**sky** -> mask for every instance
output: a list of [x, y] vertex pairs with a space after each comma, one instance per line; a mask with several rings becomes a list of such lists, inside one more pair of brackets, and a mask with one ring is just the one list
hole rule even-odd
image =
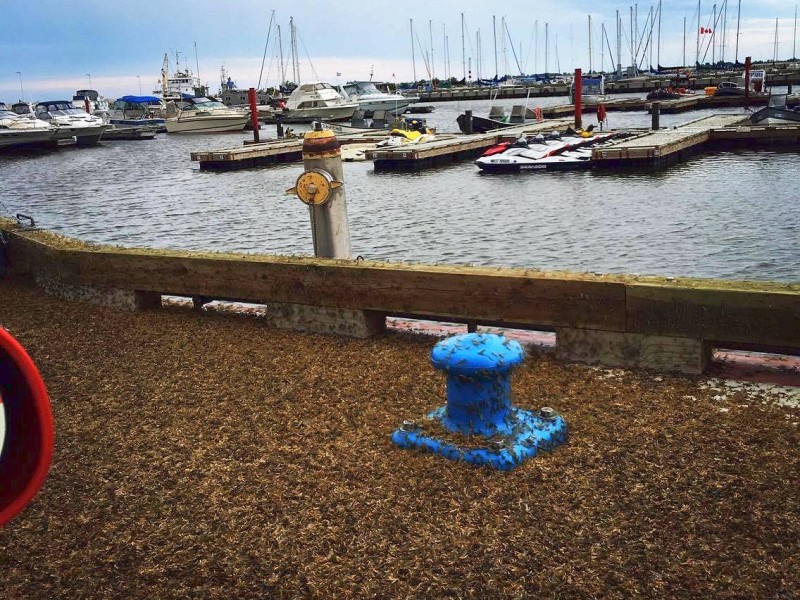
[[[447, 77], [462, 78], [471, 65], [472, 77], [507, 73], [564, 72], [590, 68], [589, 17], [592, 23], [591, 68], [611, 70], [611, 54], [617, 54], [616, 10], [622, 21], [622, 65], [630, 65], [631, 8], [635, 6], [634, 32], [650, 31], [648, 15], [657, 11], [658, 2], [621, 3], [609, 0], [492, 0], [369, 2], [361, 0], [298, 0], [280, 5], [261, 0], [134, 0], [126, 3], [113, 0], [0, 0], [0, 101], [10, 102], [71, 98], [77, 89], [95, 89], [108, 98], [154, 91], [166, 53], [172, 70], [188, 67], [213, 93], [219, 90], [222, 67], [240, 88], [275, 86], [281, 79], [276, 25], [280, 25], [286, 80], [295, 80], [290, 62], [290, 17], [296, 25], [300, 82], [319, 80], [335, 84], [357, 79], [396, 82]], [[721, 16], [713, 27], [713, 1], [701, 0], [699, 26], [715, 29], [714, 58], [735, 59], [737, 11], [741, 7], [738, 59], [771, 60], [775, 54], [777, 20], [777, 58], [791, 58], [796, 51], [796, 3], [789, 0], [727, 0], [727, 29]], [[657, 45], [658, 23], [653, 19], [652, 63], [674, 66], [694, 62], [697, 55], [698, 2], [689, 0], [661, 0], [661, 45]], [[712, 61], [711, 34], [702, 35], [700, 57]], [[724, 14], [725, 0], [716, 0], [717, 12]], [[642, 54], [644, 67], [650, 62], [650, 50]]]

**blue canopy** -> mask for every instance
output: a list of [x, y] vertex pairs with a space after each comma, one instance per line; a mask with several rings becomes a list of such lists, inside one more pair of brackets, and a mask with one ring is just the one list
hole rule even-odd
[[124, 101], [128, 103], [143, 104], [160, 104], [161, 100], [157, 97], [153, 96], [142, 96], [127, 95], [118, 99]]

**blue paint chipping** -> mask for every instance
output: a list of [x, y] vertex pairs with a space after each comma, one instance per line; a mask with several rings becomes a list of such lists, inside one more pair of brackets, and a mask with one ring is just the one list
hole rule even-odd
[[[407, 421], [392, 434], [392, 442], [403, 448], [415, 448], [441, 455], [447, 458], [504, 470], [511, 470], [541, 450], [551, 450], [567, 440], [568, 430], [565, 420], [552, 409], [546, 407], [534, 412], [517, 408], [511, 404], [511, 371], [524, 360], [525, 353], [519, 343], [499, 335], [482, 333], [469, 333], [448, 338], [438, 343], [431, 352], [431, 360], [434, 367], [447, 375], [447, 404], [430, 412], [422, 423]], [[469, 437], [470, 448], [425, 434], [425, 422], [437, 422], [448, 431]]]

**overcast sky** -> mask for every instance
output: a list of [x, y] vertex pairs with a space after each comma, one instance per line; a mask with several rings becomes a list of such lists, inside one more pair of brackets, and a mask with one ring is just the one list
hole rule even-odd
[[[610, 52], [617, 53], [616, 10], [622, 19], [622, 64], [630, 64], [631, 6], [637, 7], [639, 33], [650, 30], [648, 15], [659, 3], [625, 4], [608, 0], [487, 0], [377, 2], [300, 0], [279, 5], [257, 0], [134, 0], [126, 3], [113, 0], [0, 0], [2, 27], [0, 42], [0, 101], [70, 98], [77, 89], [90, 87], [111, 98], [127, 94], [149, 93], [154, 89], [166, 53], [173, 71], [177, 58], [215, 92], [219, 87], [222, 66], [241, 88], [274, 85], [279, 81], [277, 34], [269, 25], [274, 9], [274, 23], [280, 26], [288, 80], [293, 80], [289, 59], [289, 17], [296, 23], [301, 81], [369, 79], [400, 82], [449, 75], [460, 79], [471, 64], [473, 77], [478, 75], [478, 35], [482, 59], [480, 74], [487, 78], [499, 73], [572, 71], [575, 67], [589, 68], [589, 15], [592, 22], [592, 68], [611, 68]], [[724, 48], [722, 19], [717, 20], [714, 58], [735, 58], [738, 4], [742, 6], [737, 58], [773, 59], [778, 19], [778, 58], [791, 58], [795, 49], [795, 2], [788, 0], [729, 0]], [[652, 60], [666, 66], [683, 64], [684, 50], [688, 64], [694, 62], [697, 51], [697, 1], [662, 0], [660, 52], [656, 43], [658, 23], [654, 24]], [[712, 27], [713, 2], [702, 0], [699, 26]], [[702, 38], [700, 57], [711, 61], [710, 34]], [[641, 52], [645, 66], [650, 62], [650, 51]], [[412, 61], [412, 20], [415, 39]], [[462, 42], [462, 12], [466, 33]], [[717, 0], [719, 13], [725, 2]], [[607, 39], [600, 35], [604, 23]]]

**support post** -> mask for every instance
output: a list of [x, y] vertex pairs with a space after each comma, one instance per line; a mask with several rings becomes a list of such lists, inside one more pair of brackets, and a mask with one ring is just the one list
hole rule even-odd
[[654, 102], [651, 104], [651, 108], [652, 122], [651, 127], [653, 131], [660, 129], [660, 102]]
[[[340, 144], [333, 131], [323, 130], [320, 122], [314, 122], [314, 130], [305, 135], [302, 149], [305, 174], [322, 171], [330, 175], [326, 198], [322, 198], [324, 183], [317, 183], [313, 178], [304, 190], [311, 196], [306, 200], [309, 206], [313, 241], [315, 256], [322, 258], [333, 258], [350, 259], [351, 255], [349, 228], [344, 188], [341, 184], [343, 180], [343, 171]], [[302, 191], [298, 181], [298, 192]]]
[[750, 92], [750, 81], [751, 61], [751, 57], [747, 56], [745, 59], [744, 90], [744, 97], [749, 99]]
[[582, 129], [582, 73], [580, 68], [576, 68], [574, 75], [574, 107], [575, 129]]
[[472, 110], [468, 109], [469, 110], [465, 110], [466, 132], [468, 134], [473, 134], [473, 115]]
[[253, 127], [253, 132], [254, 142], [256, 143], [260, 142], [260, 125], [258, 117], [256, 94], [256, 89], [251, 87], [248, 91], [248, 97], [251, 114], [251, 118]]

